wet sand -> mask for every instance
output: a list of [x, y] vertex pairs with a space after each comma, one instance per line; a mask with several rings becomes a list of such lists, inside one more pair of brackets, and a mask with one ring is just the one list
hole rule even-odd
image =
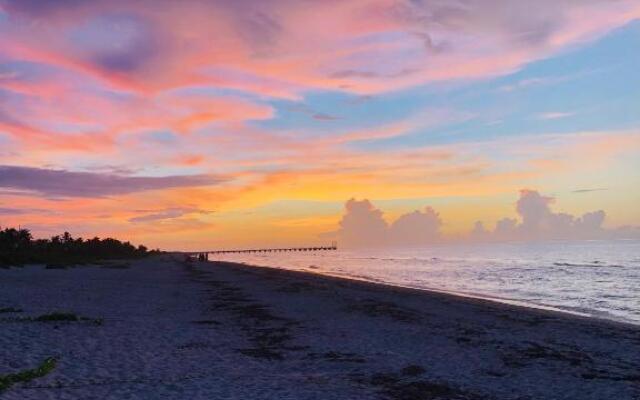
[[[14, 311], [0, 313], [0, 375], [32, 368], [48, 356], [58, 359], [57, 367], [47, 376], [20, 384], [0, 393], [0, 399], [153, 398], [182, 399], [626, 399], [640, 399], [640, 327], [444, 294], [276, 269], [217, 262], [184, 263], [165, 257], [132, 262], [128, 267], [85, 266], [63, 270], [49, 270], [36, 266], [0, 271], [0, 309]], [[40, 315], [53, 312], [73, 312], [86, 320], [53, 322], [34, 321]]]

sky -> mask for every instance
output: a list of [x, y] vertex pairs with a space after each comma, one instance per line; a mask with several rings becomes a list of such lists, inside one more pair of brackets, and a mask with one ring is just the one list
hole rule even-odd
[[263, 246], [320, 244], [335, 240], [346, 245], [424, 244], [445, 241], [565, 238], [640, 237], [640, 3], [635, 0], [541, 0], [537, 2], [505, 0], [192, 0], [174, 1], [162, 0], [0, 0], [0, 226], [23, 226], [44, 237], [67, 231], [79, 237], [110, 236], [165, 249], [206, 250]]

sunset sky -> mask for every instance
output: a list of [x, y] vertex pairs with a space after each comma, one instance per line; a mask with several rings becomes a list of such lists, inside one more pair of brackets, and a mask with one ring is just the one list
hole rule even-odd
[[251, 246], [314, 244], [340, 238], [350, 212], [374, 215], [388, 224], [419, 209], [418, 217], [438, 216], [438, 240], [465, 239], [479, 220], [488, 231], [506, 216], [526, 230], [529, 210], [543, 210], [532, 218], [571, 225], [568, 236], [596, 218], [607, 231], [640, 224], [640, 3], [636, 0], [321, 0], [162, 1], [0, 0], [0, 225], [29, 227], [36, 236], [48, 236], [67, 230], [78, 236], [112, 236], [167, 249], [209, 249]]

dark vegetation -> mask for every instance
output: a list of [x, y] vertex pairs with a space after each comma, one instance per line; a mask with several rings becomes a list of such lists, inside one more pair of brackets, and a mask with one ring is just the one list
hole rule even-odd
[[[0, 322], [29, 322], [52, 323], [87, 323], [98, 326], [102, 325], [104, 321], [100, 318], [90, 318], [79, 316], [73, 313], [67, 312], [51, 312], [53, 313], [44, 314], [36, 317], [28, 316], [10, 317], [0, 318]], [[18, 312], [22, 312], [22, 310], [18, 310]], [[0, 309], [1, 312], [4, 309]]]
[[24, 310], [18, 308], [10, 307], [3, 307], [5, 308], [0, 308], [0, 314], [5, 313], [20, 313]]
[[111, 238], [101, 239], [97, 237], [91, 239], [73, 238], [67, 231], [62, 235], [57, 235], [47, 239], [34, 239], [28, 229], [22, 229], [6, 228], [0, 231], [0, 267], [20, 266], [31, 263], [44, 263], [50, 268], [62, 268], [69, 265], [90, 263], [104, 260], [140, 258], [160, 251], [157, 250], [149, 251], [145, 246], [141, 245], [137, 247], [128, 242], [124, 242]]
[[92, 318], [81, 317], [73, 313], [63, 312], [53, 312], [53, 313], [41, 315], [37, 317], [28, 319], [37, 322], [88, 322], [92, 323], [96, 325], [103, 325], [103, 320], [99, 318], [96, 319]]
[[417, 365], [410, 365], [402, 369], [400, 373], [377, 373], [369, 377], [356, 373], [351, 374], [352, 379], [358, 383], [367, 384], [377, 388], [384, 394], [384, 398], [393, 400], [487, 400], [488, 397], [469, 392], [443, 382], [433, 381], [423, 378], [422, 375], [426, 373], [425, 369]]
[[44, 322], [57, 321], [78, 321], [79, 317], [72, 313], [66, 313], [54, 312], [56, 313], [45, 314], [35, 318], [36, 321]]
[[366, 299], [356, 304], [350, 306], [350, 310], [360, 312], [373, 317], [386, 317], [403, 322], [414, 322], [420, 320], [420, 315], [414, 310], [401, 307], [391, 302], [385, 302], [372, 299]]
[[13, 384], [21, 382], [28, 382], [34, 379], [45, 376], [55, 368], [57, 361], [55, 358], [47, 358], [36, 368], [6, 375], [0, 375], [0, 393], [13, 385]]

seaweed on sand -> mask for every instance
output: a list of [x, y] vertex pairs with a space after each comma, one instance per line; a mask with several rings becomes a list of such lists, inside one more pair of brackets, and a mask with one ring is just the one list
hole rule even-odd
[[52, 371], [56, 367], [57, 361], [56, 359], [51, 357], [45, 359], [38, 367], [6, 375], [0, 375], [0, 393], [10, 388], [13, 384], [21, 382], [28, 382], [37, 378], [43, 377]]
[[73, 313], [63, 312], [52, 312], [54, 313], [45, 314], [35, 317], [18, 317], [4, 318], [0, 319], [0, 322], [41, 322], [45, 323], [72, 322], [83, 322], [93, 324], [100, 327], [104, 321], [100, 318], [90, 318], [79, 316]]
[[23, 310], [18, 308], [10, 307], [6, 307], [4, 308], [0, 308], [0, 313], [19, 313], [23, 312]]
[[39, 316], [33, 319], [38, 322], [71, 321], [77, 321], [81, 319], [77, 315], [72, 313], [68, 313], [54, 312], [55, 313], [45, 314]]

